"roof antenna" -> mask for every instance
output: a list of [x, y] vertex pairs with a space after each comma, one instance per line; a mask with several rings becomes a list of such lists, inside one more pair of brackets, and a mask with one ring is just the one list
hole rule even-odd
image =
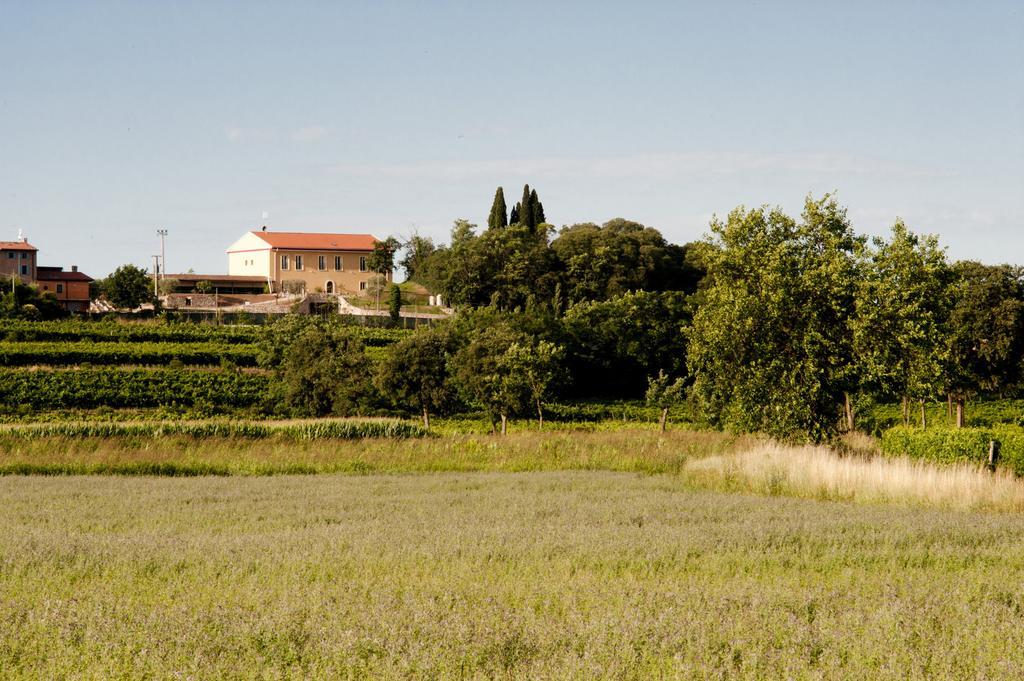
[[264, 223], [262, 227], [262, 231], [266, 233], [267, 229], [266, 222], [269, 217], [269, 213], [267, 211], [263, 211], [262, 214], [262, 218]]
[[22, 228], [18, 228], [18, 236], [17, 238], [19, 242], [22, 242], [26, 241], [25, 237], [24, 237]]

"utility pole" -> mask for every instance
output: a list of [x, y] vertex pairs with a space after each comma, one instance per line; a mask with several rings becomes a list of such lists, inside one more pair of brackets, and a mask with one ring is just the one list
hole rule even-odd
[[165, 248], [165, 238], [168, 233], [168, 229], [157, 229], [156, 232], [160, 238], [161, 248], [160, 261], [163, 266], [163, 271], [161, 271], [160, 280], [164, 278], [166, 269]]
[[158, 285], [160, 268], [160, 255], [153, 255], [152, 258], [153, 258], [154, 298], [157, 298], [159, 295]]

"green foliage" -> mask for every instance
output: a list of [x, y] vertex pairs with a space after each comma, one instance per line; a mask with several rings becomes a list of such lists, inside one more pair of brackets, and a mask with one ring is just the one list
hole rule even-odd
[[255, 346], [233, 345], [218, 343], [107, 342], [103, 343], [83, 342], [16, 342], [0, 341], [0, 364], [11, 366], [92, 364], [99, 365], [166, 365], [177, 359], [179, 364], [203, 366], [217, 366], [225, 358], [240, 366], [256, 366], [257, 350]]
[[30, 321], [59, 319], [67, 316], [67, 313], [57, 300], [55, 295], [51, 292], [40, 290], [37, 286], [26, 284], [16, 277], [10, 278], [0, 277], [0, 324], [10, 323], [14, 320], [23, 320]]
[[524, 186], [522, 198], [513, 209], [512, 218], [509, 223], [522, 225], [532, 232], [538, 231], [538, 227], [546, 222], [543, 206], [539, 200], [536, 190], [531, 190], [528, 184]]
[[638, 291], [620, 295], [605, 301], [581, 302], [567, 309], [564, 319], [567, 352], [566, 361], [574, 383], [573, 390], [576, 395], [639, 396], [644, 391], [646, 377], [664, 371], [672, 375], [684, 375], [686, 371], [686, 340], [684, 332], [692, 316], [685, 294], [673, 292], [661, 293]]
[[480, 307], [493, 304], [502, 309], [508, 310], [524, 306], [531, 300], [551, 300], [557, 281], [557, 268], [554, 254], [548, 246], [546, 233], [536, 233], [522, 224], [513, 224], [504, 229], [488, 230], [477, 236], [473, 233], [474, 226], [463, 221], [454, 227], [451, 248], [439, 251], [437, 264], [437, 285], [449, 303], [458, 306]]
[[400, 287], [396, 284], [391, 284], [389, 291], [389, 316], [393, 323], [397, 323], [400, 319], [400, 316], [402, 304], [402, 292]]
[[367, 267], [369, 271], [381, 274], [385, 274], [391, 272], [394, 268], [394, 257], [396, 252], [400, 246], [400, 242], [392, 236], [386, 239], [375, 242], [372, 253], [367, 258]]
[[20, 320], [2, 319], [0, 323], [0, 336], [9, 341], [46, 341], [72, 343], [82, 341], [91, 341], [99, 343], [200, 343], [209, 342], [233, 344], [248, 344], [256, 342], [264, 332], [263, 327], [251, 326], [219, 326], [204, 324], [160, 324], [149, 322], [135, 322], [121, 323], [110, 321], [94, 321], [75, 319], [55, 321], [29, 322]]
[[496, 229], [508, 226], [507, 210], [503, 192], [503, 188], [499, 186], [496, 191], [492, 204], [488, 219], [488, 229]]
[[563, 291], [569, 303], [591, 300], [601, 300], [637, 290], [658, 291], [675, 290], [693, 294], [703, 274], [692, 260], [687, 258], [687, 247], [669, 244], [658, 231], [635, 222], [618, 218], [600, 226], [590, 223], [578, 224], [562, 229], [551, 245], [564, 271], [561, 281]]
[[343, 327], [320, 324], [305, 324], [285, 348], [280, 368], [276, 373], [275, 388], [283, 403], [293, 414], [301, 416], [350, 415], [363, 414], [370, 410], [375, 398], [371, 381], [372, 365], [363, 351], [363, 344], [358, 335]]
[[980, 465], [987, 465], [990, 441], [995, 440], [1000, 446], [998, 464], [1011, 470], [1018, 476], [1024, 475], [1024, 427], [1004, 425], [985, 428], [932, 428], [923, 430], [909, 427], [897, 427], [884, 431], [882, 438], [882, 452], [888, 456], [906, 456], [941, 463], [970, 463]]
[[153, 297], [153, 282], [147, 273], [142, 269], [134, 265], [129, 264], [119, 267], [103, 281], [102, 292], [108, 302], [117, 308], [126, 309], [134, 309], [146, 302], [150, 302]]
[[710, 283], [703, 293], [703, 303], [695, 314], [689, 336], [688, 364], [696, 396], [709, 422], [746, 431], [763, 431], [782, 438], [826, 439], [836, 431], [838, 407], [849, 386], [852, 348], [848, 324], [853, 310], [856, 254], [862, 243], [851, 229], [845, 213], [828, 194], [820, 200], [807, 199], [800, 223], [776, 209], [734, 210], [724, 222], [716, 220], [711, 224], [715, 239], [706, 254]]
[[196, 292], [206, 294], [214, 292], [214, 287], [213, 283], [207, 280], [202, 280], [196, 283], [195, 288]]
[[393, 350], [379, 363], [376, 382], [380, 392], [396, 406], [422, 414], [425, 427], [429, 428], [429, 414], [445, 410], [455, 402], [455, 392], [449, 376], [449, 361], [454, 348], [454, 337], [447, 329], [426, 327], [393, 346]]
[[5, 427], [0, 433], [0, 438], [18, 438], [33, 439], [42, 437], [89, 438], [155, 438], [181, 436], [198, 439], [217, 438], [262, 439], [273, 437], [289, 440], [302, 441], [326, 439], [349, 440], [367, 438], [402, 439], [426, 435], [425, 431], [417, 425], [402, 421], [388, 420], [359, 421], [355, 420], [326, 420], [300, 423], [269, 423], [237, 421], [207, 422], [182, 421], [157, 423], [105, 422], [73, 423], [50, 423]]
[[407, 281], [417, 281], [433, 288], [434, 283], [430, 263], [433, 255], [437, 249], [432, 239], [415, 234], [403, 245], [405, 253], [399, 264], [405, 271]]
[[1024, 270], [1006, 265], [990, 266], [968, 261], [957, 263], [953, 269], [954, 278], [949, 293], [952, 308], [949, 314], [947, 342], [948, 379], [951, 392], [963, 393], [1004, 391], [1020, 384], [1024, 349]]
[[515, 344], [527, 343], [529, 339], [525, 335], [501, 324], [478, 329], [470, 337], [468, 343], [454, 355], [452, 373], [456, 387], [467, 402], [483, 409], [487, 414], [494, 431], [500, 418], [503, 431], [509, 417], [521, 412], [530, 402], [529, 387], [525, 378], [507, 358], [508, 350]]
[[549, 400], [556, 385], [564, 380], [564, 370], [561, 363], [565, 349], [548, 341], [529, 339], [531, 340], [513, 342], [508, 348], [502, 361], [510, 375], [520, 377], [526, 388], [526, 398], [535, 408], [540, 424], [544, 422], [544, 405]]
[[922, 400], [938, 394], [942, 388], [942, 334], [949, 307], [946, 291], [950, 277], [945, 255], [934, 236], [919, 237], [910, 232], [901, 221], [896, 221], [889, 240], [876, 239], [858, 276], [854, 316], [851, 321], [855, 359], [850, 368], [861, 388], [877, 396], [892, 398], [904, 397]]
[[645, 397], [648, 405], [658, 408], [661, 412], [660, 427], [663, 432], [666, 428], [668, 413], [671, 408], [681, 403], [684, 399], [684, 382], [682, 378], [672, 379], [663, 371], [659, 371], [658, 376], [651, 376], [648, 380], [648, 387]]
[[263, 374], [213, 371], [182, 371], [171, 369], [80, 368], [72, 370], [50, 370], [0, 369], [0, 404], [29, 406], [36, 409], [109, 407], [117, 409], [177, 405], [215, 404], [224, 407], [251, 407], [264, 402], [270, 385], [269, 377]]

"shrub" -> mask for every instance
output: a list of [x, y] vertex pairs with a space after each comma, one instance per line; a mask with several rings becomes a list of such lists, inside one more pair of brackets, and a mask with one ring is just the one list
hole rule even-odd
[[960, 429], [936, 428], [923, 430], [909, 427], [897, 427], [886, 430], [882, 437], [882, 452], [887, 456], [905, 456], [942, 463], [954, 463], [967, 462], [981, 465], [988, 462], [989, 441], [995, 440], [1000, 446], [998, 464], [1011, 470], [1018, 475], [1024, 475], [1024, 427], [1006, 425], [987, 428], [964, 428]]

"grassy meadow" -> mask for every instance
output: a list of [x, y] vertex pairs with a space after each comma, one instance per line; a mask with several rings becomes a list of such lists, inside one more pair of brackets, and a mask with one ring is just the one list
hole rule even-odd
[[866, 678], [1019, 678], [1024, 672], [1024, 528], [1014, 514], [846, 503], [696, 490], [676, 476], [594, 471], [557, 472], [170, 478], [164, 477], [7, 477], [0, 479], [0, 663], [5, 678]]

